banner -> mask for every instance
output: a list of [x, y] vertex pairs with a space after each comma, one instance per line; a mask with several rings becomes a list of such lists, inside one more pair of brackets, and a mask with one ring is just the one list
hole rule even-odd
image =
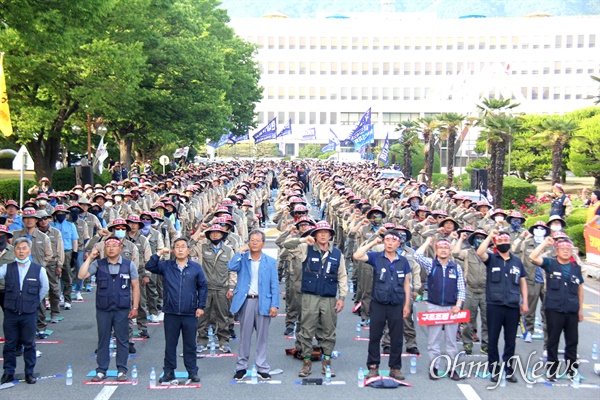
[[355, 128], [351, 133], [348, 138], [350, 141], [354, 141], [366, 131], [370, 130], [371, 124], [371, 108], [369, 108], [363, 115]]
[[232, 134], [229, 135], [228, 139], [232, 144], [236, 144], [240, 142], [249, 140], [249, 133], [246, 134], [241, 136], [236, 136]]
[[312, 127], [314, 128], [308, 128], [310, 129], [306, 130], [302, 137], [302, 140], [316, 140], [316, 128]]
[[584, 227], [584, 234], [586, 249], [586, 260], [589, 264], [593, 264], [600, 265], [600, 230], [590, 227]]
[[354, 141], [355, 151], [358, 151], [360, 148], [365, 147], [369, 144], [374, 142], [374, 130], [373, 125], [369, 125], [369, 129], [366, 130], [362, 132], [361, 133], [358, 137], [356, 137]]
[[389, 134], [390, 133], [386, 134], [386, 138], [380, 154], [378, 160], [383, 162], [386, 166], [388, 165], [389, 149], [389, 142], [388, 138]]
[[11, 136], [13, 132], [10, 116], [5, 78], [3, 66], [3, 62], [4, 52], [1, 52], [0, 55], [0, 130], [4, 135], [6, 137]]
[[462, 310], [455, 315], [451, 315], [451, 312], [447, 311], [433, 312], [418, 312], [418, 322], [420, 326], [449, 324], [468, 323], [470, 320], [470, 310]]
[[180, 148], [177, 149], [174, 153], [173, 158], [176, 158], [187, 157], [189, 151], [189, 147], [187, 145], [186, 147]]
[[332, 129], [330, 127], [330, 134], [329, 141], [334, 143], [336, 147], [337, 146], [341, 143], [338, 137]]
[[221, 136], [218, 142], [210, 142], [209, 145], [215, 149], [217, 149], [223, 146], [228, 142], [230, 136], [231, 135], [226, 133], [226, 134], [221, 135]]
[[322, 153], [325, 153], [330, 152], [335, 150], [335, 143], [331, 141], [326, 146], [322, 148]]
[[260, 143], [264, 141], [275, 139], [277, 136], [277, 127], [276, 116], [264, 127], [259, 131], [252, 136], [256, 144]]
[[282, 137], [293, 134], [292, 133], [291, 124], [292, 124], [291, 119], [290, 119], [287, 124], [285, 124], [283, 128], [279, 134], [277, 135], [278, 139], [280, 137]]
[[108, 156], [107, 146], [104, 142], [103, 137], [102, 137], [99, 143], [96, 151], [95, 158], [98, 162], [97, 168], [100, 175], [102, 173], [103, 167], [103, 163]]
[[367, 145], [360, 147], [358, 151], [360, 154], [362, 159], [366, 159], [366, 151]]
[[285, 157], [285, 143], [280, 139], [278, 143], [279, 150], [281, 154], [282, 157]]

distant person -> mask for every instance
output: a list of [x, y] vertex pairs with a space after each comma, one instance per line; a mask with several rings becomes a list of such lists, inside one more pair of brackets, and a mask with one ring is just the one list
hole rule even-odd
[[565, 192], [563, 186], [557, 183], [552, 188], [552, 193], [548, 192], [544, 193], [544, 195], [551, 198], [552, 200], [550, 212], [550, 216], [556, 215], [564, 220], [571, 214], [573, 207], [571, 201]]
[[[590, 199], [586, 201], [585, 205], [588, 209], [585, 227], [591, 227], [596, 229], [600, 229], [600, 190], [595, 189], [591, 193]], [[587, 189], [582, 189], [582, 199], [586, 200]]]

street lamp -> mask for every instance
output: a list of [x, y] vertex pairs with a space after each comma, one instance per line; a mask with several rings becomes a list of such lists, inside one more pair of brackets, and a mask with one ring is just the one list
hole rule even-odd
[[[104, 125], [103, 119], [99, 116], [93, 123], [92, 120], [91, 114], [87, 113], [87, 120], [86, 124], [87, 128], [87, 151], [88, 163], [91, 163], [91, 135], [92, 131], [97, 134], [103, 137], [107, 133], [107, 129]], [[73, 125], [71, 129], [74, 134], [77, 135], [81, 133], [82, 129], [79, 125]]]

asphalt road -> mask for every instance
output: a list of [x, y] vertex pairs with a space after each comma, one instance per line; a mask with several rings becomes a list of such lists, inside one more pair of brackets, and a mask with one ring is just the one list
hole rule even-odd
[[[393, 390], [378, 390], [357, 387], [357, 368], [366, 366], [367, 342], [354, 340], [357, 317], [351, 313], [352, 302], [348, 300], [338, 320], [337, 349], [343, 354], [331, 364], [338, 375], [332, 381], [346, 383], [329, 386], [302, 386], [297, 384], [301, 362], [285, 355], [284, 349], [293, 347], [293, 342], [283, 336], [285, 318], [279, 317], [272, 320], [269, 341], [269, 363], [273, 369], [282, 369], [284, 374], [272, 376], [281, 384], [260, 384], [256, 386], [231, 382], [235, 366], [235, 357], [206, 358], [198, 360], [202, 388], [153, 390], [148, 389], [151, 366], [161, 373], [164, 348], [164, 334], [162, 326], [149, 326], [150, 340], [136, 342], [137, 354], [130, 359], [129, 368], [136, 364], [139, 371], [139, 385], [98, 386], [85, 384], [87, 374], [96, 368], [94, 353], [97, 339], [94, 309], [94, 293], [84, 294], [85, 303], [74, 303], [72, 311], [62, 311], [63, 321], [48, 327], [54, 331], [47, 339], [62, 342], [55, 344], [40, 344], [36, 347], [42, 353], [35, 370], [43, 377], [33, 386], [22, 382], [9, 389], [0, 390], [0, 398], [31, 399], [110, 399], [156, 398], [181, 399], [193, 396], [202, 398], [297, 399], [324, 396], [330, 399], [351, 399], [366, 396], [387, 399], [397, 398], [494, 399], [519, 398], [536, 399], [561, 398], [600, 399], [600, 377], [594, 374], [591, 359], [592, 341], [600, 341], [600, 285], [596, 282], [587, 282], [585, 294], [585, 321], [580, 324], [578, 353], [583, 361], [580, 370], [583, 376], [582, 387], [578, 390], [565, 386], [569, 382], [561, 379], [554, 387], [539, 383], [529, 390], [521, 378], [518, 383], [489, 390], [490, 380], [474, 377], [455, 382], [448, 379], [428, 380], [429, 361], [426, 354], [419, 358], [417, 375], [410, 375], [408, 357], [402, 369], [412, 387], [403, 387]], [[525, 360], [534, 352], [533, 360], [537, 361], [541, 355], [543, 342], [535, 339], [530, 345], [517, 338], [517, 353]], [[417, 327], [419, 350], [426, 352], [427, 332], [425, 327]], [[64, 375], [69, 364], [74, 368], [74, 384], [66, 387]], [[273, 237], [269, 237], [265, 252], [277, 255]], [[321, 377], [320, 366], [314, 363], [312, 377]], [[387, 369], [387, 358], [382, 358], [381, 370]], [[23, 370], [22, 358], [18, 360], [17, 373]], [[485, 357], [477, 356], [469, 358], [476, 361], [485, 361]], [[417, 311], [424, 311], [425, 304], [417, 304]], [[237, 347], [237, 341], [232, 341], [231, 346], [235, 354]], [[185, 371], [180, 357], [178, 371]], [[479, 345], [475, 344], [474, 354], [479, 354]], [[368, 337], [368, 331], [362, 331], [362, 337]], [[113, 358], [111, 368], [115, 369]]]

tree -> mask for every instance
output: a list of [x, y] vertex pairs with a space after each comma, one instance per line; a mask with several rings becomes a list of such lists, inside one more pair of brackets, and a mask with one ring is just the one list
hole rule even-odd
[[401, 137], [398, 142], [404, 147], [403, 156], [404, 154], [403, 161], [402, 170], [406, 177], [410, 177], [413, 175], [412, 148], [420, 143], [417, 128], [419, 124], [415, 121], [410, 121], [409, 120], [400, 122], [395, 130], [401, 132]]
[[[600, 104], [600, 94], [596, 96], [595, 97], [595, 103], [596, 105]], [[600, 77], [592, 76], [591, 77], [592, 79], [600, 83]]]
[[426, 117], [418, 119], [418, 130], [423, 136], [424, 145], [425, 165], [424, 169], [428, 178], [428, 182], [432, 182], [435, 153], [435, 141], [437, 137], [436, 132], [440, 124], [440, 122], [434, 117]]
[[441, 140], [447, 140], [447, 186], [453, 186], [453, 173], [456, 149], [457, 132], [461, 129], [464, 119], [465, 121], [466, 116], [456, 113], [444, 113], [440, 115], [439, 120], [441, 124], [439, 128], [441, 133]]
[[575, 132], [579, 130], [578, 123], [571, 119], [553, 117], [542, 121], [536, 130], [539, 133], [532, 138], [542, 140], [542, 146], [547, 146], [552, 148], [552, 185], [561, 181], [560, 180], [561, 167], [563, 160], [563, 152], [565, 148], [569, 143]]
[[311, 143], [313, 144], [306, 144], [300, 148], [299, 153], [299, 158], [318, 158], [318, 156], [322, 154], [322, 146], [323, 145]]
[[595, 178], [594, 188], [600, 187], [600, 113], [590, 118], [580, 121], [580, 135], [573, 139], [571, 143], [571, 149], [568, 166], [577, 176], [591, 176]]

